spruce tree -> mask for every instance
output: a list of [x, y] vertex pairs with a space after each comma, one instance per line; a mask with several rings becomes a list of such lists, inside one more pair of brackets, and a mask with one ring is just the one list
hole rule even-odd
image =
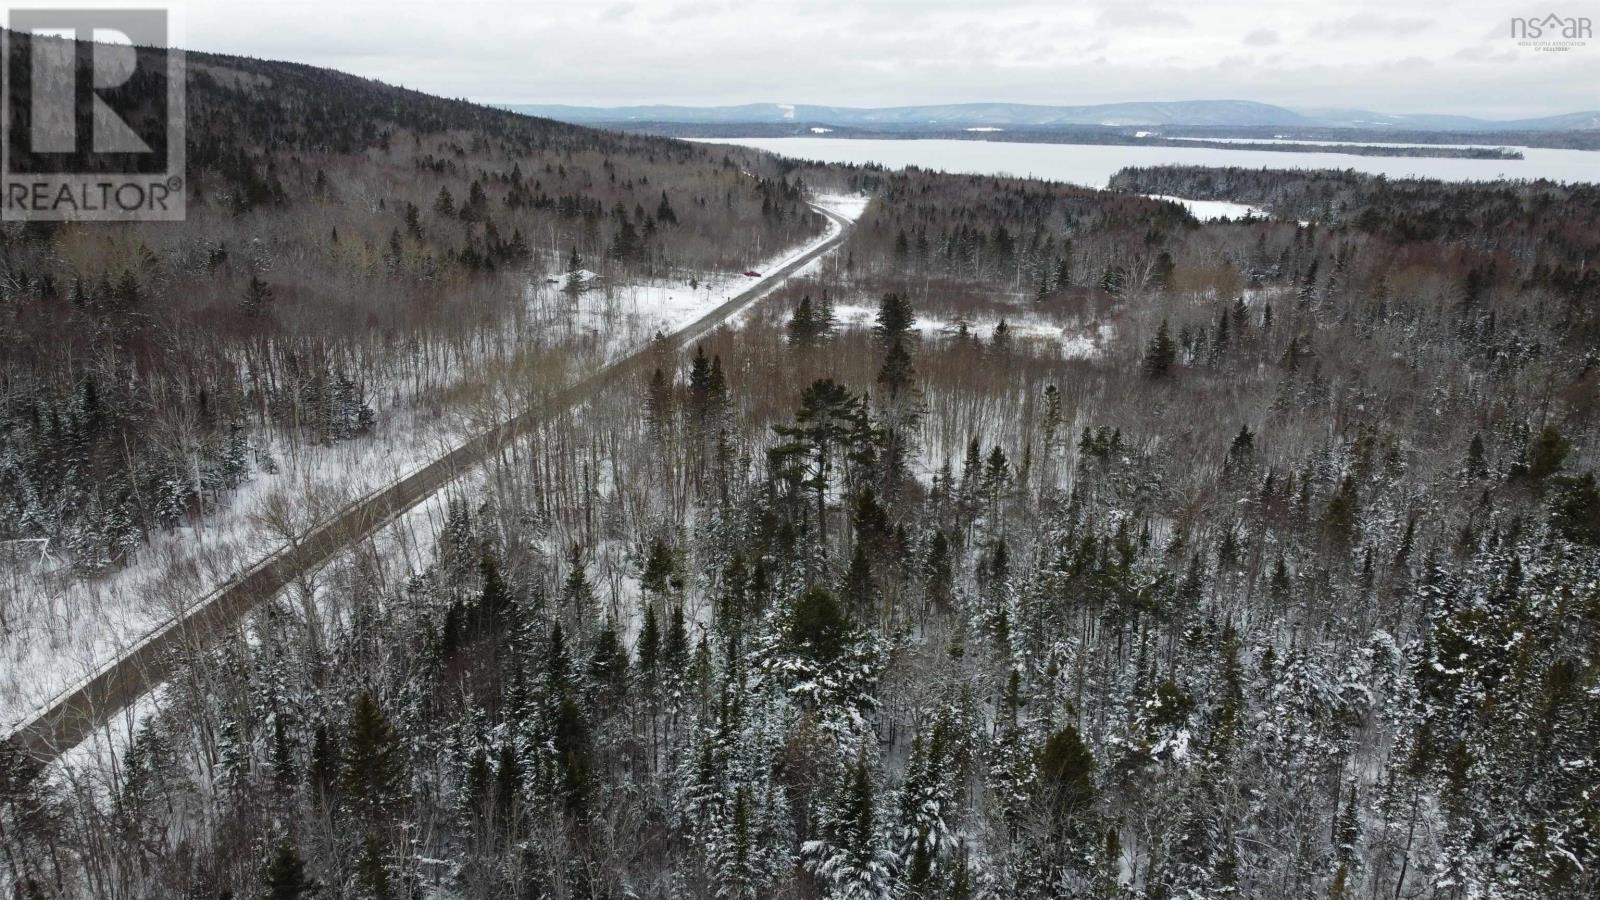
[[663, 659], [669, 672], [676, 678], [682, 678], [687, 670], [690, 652], [688, 634], [682, 604], [675, 604], [671, 609], [668, 626], [663, 644]]
[[671, 589], [676, 575], [676, 563], [671, 549], [665, 540], [658, 535], [652, 537], [640, 579], [641, 587], [646, 591], [661, 597], [667, 596]]
[[1159, 290], [1164, 290], [1171, 286], [1175, 268], [1174, 261], [1169, 251], [1163, 250], [1158, 255], [1151, 269], [1150, 278], [1152, 286]]
[[637, 658], [641, 681], [646, 690], [655, 690], [661, 659], [661, 634], [657, 617], [653, 605], [646, 605], [636, 649]]
[[1063, 425], [1063, 413], [1061, 393], [1057, 385], [1051, 384], [1046, 386], [1043, 392], [1043, 410], [1041, 414], [1041, 426], [1043, 444], [1047, 451], [1053, 451]]
[[329, 801], [335, 799], [339, 787], [340, 755], [335, 739], [326, 723], [320, 722], [315, 726], [308, 770], [308, 779], [313, 792], [319, 798]]
[[1097, 792], [1094, 783], [1094, 760], [1075, 727], [1069, 724], [1049, 737], [1039, 754], [1038, 763], [1040, 799], [1049, 811], [1058, 835], [1064, 836], [1073, 831], [1092, 814]]
[[595, 707], [601, 710], [616, 710], [625, 697], [628, 688], [629, 664], [627, 654], [618, 636], [614, 620], [607, 615], [595, 640], [588, 668], [589, 681], [594, 687], [597, 702]]
[[1466, 475], [1469, 479], [1478, 480], [1486, 478], [1488, 471], [1485, 455], [1485, 446], [1480, 434], [1475, 433], [1469, 443], [1465, 466]]
[[1556, 489], [1551, 501], [1551, 523], [1559, 534], [1571, 542], [1600, 547], [1600, 492], [1595, 473], [1589, 472], [1580, 476], [1555, 479]]
[[478, 602], [479, 628], [485, 630], [502, 630], [509, 624], [507, 620], [512, 611], [511, 593], [501, 576], [498, 561], [489, 547], [485, 546], [480, 557], [480, 573], [482, 585]]
[[646, 390], [645, 405], [645, 415], [646, 423], [652, 437], [658, 441], [664, 440], [671, 430], [673, 416], [672, 401], [672, 386], [661, 369], [656, 367]]
[[587, 577], [582, 547], [575, 542], [569, 549], [568, 558], [568, 573], [563, 583], [561, 598], [564, 605], [577, 613], [579, 622], [587, 622], [595, 609], [595, 598], [593, 590]]
[[820, 333], [820, 327], [809, 295], [804, 295], [797, 305], [787, 326], [788, 341], [792, 346], [807, 347], [814, 345]]
[[880, 302], [874, 332], [880, 342], [886, 347], [890, 346], [898, 339], [904, 339], [917, 322], [915, 313], [908, 299], [902, 294], [892, 292], [884, 294]]
[[320, 889], [320, 885], [306, 874], [304, 862], [293, 844], [286, 839], [278, 842], [262, 873], [263, 900], [302, 900], [316, 895]]
[[368, 832], [363, 841], [361, 855], [357, 864], [357, 882], [362, 900], [394, 900], [396, 895], [391, 885], [387, 866], [383, 858], [383, 848], [379, 839], [375, 834]]
[[1163, 378], [1168, 377], [1176, 361], [1176, 348], [1171, 338], [1168, 322], [1163, 319], [1156, 334], [1147, 348], [1144, 359], [1144, 371], [1153, 378]]
[[1528, 445], [1526, 469], [1528, 476], [1535, 484], [1541, 484], [1559, 471], [1570, 451], [1571, 445], [1555, 426], [1545, 426]]
[[899, 859], [885, 846], [878, 826], [871, 769], [863, 750], [848, 768], [829, 818], [827, 841], [809, 841], [804, 848], [814, 872], [830, 886], [830, 895], [840, 900], [888, 900], [896, 889], [895, 871], [899, 866]]
[[1324, 525], [1330, 535], [1338, 541], [1347, 542], [1352, 538], [1359, 509], [1357, 492], [1353, 477], [1347, 475], [1342, 480], [1334, 496], [1330, 499], [1324, 515]]
[[265, 314], [273, 298], [273, 292], [270, 286], [258, 276], [253, 273], [241, 301], [241, 309], [246, 316], [254, 318]]
[[341, 778], [342, 796], [359, 820], [381, 823], [389, 820], [404, 802], [407, 794], [405, 757], [394, 728], [383, 714], [371, 692], [364, 689], [358, 694], [353, 706], [344, 751]]
[[864, 620], [870, 620], [877, 615], [877, 592], [864, 542], [857, 540], [855, 547], [840, 588], [840, 592], [854, 615]]
[[901, 339], [896, 338], [891, 342], [885, 355], [884, 362], [877, 377], [877, 383], [884, 385], [891, 403], [900, 398], [909, 388], [915, 375], [912, 360]]

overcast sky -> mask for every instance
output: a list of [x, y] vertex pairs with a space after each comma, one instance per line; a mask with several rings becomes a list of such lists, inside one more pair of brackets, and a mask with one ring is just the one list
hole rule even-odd
[[776, 102], [861, 106], [983, 101], [1071, 104], [1132, 100], [1249, 99], [1295, 107], [1359, 107], [1385, 112], [1430, 112], [1509, 117], [1600, 109], [1600, 40], [1562, 54], [1521, 48], [1509, 35], [1512, 16], [1587, 15], [1600, 20], [1600, 4], [1563, 2], [1547, 5], [1451, 0], [1390, 0], [1335, 3], [1310, 0], [1208, 0], [1094, 3], [1059, 0], [491, 0], [188, 0], [185, 43], [193, 48], [309, 62], [442, 94], [485, 101], [596, 105]]

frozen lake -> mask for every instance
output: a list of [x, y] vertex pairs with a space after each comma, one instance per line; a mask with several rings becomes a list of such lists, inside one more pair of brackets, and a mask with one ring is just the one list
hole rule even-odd
[[1362, 156], [1336, 153], [1251, 150], [1241, 143], [1239, 150], [1196, 147], [1053, 144], [939, 139], [917, 140], [804, 138], [701, 139], [759, 148], [792, 157], [840, 163], [878, 163], [895, 169], [910, 165], [949, 172], [1027, 176], [1103, 188], [1112, 174], [1124, 167], [1170, 164], [1264, 168], [1349, 169], [1396, 178], [1420, 177], [1462, 181], [1505, 178], [1600, 182], [1600, 152], [1514, 147], [1526, 156], [1521, 160]]

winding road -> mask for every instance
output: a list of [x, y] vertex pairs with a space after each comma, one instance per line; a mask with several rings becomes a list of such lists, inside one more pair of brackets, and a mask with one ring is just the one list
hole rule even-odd
[[[477, 436], [409, 476], [369, 494], [224, 585], [177, 618], [149, 632], [126, 653], [53, 699], [49, 705], [0, 739], [47, 764], [83, 741], [98, 727], [171, 675], [174, 650], [198, 645], [239, 620], [260, 603], [278, 593], [298, 577], [327, 563], [340, 551], [386, 525], [553, 414], [572, 407], [618, 381], [640, 375], [652, 356], [648, 345], [555, 392], [502, 425]], [[767, 295], [804, 267], [841, 244], [850, 235], [852, 221], [830, 210], [812, 203], [812, 208], [832, 221], [838, 229], [818, 239], [806, 251], [750, 287], [667, 337], [679, 351]]]

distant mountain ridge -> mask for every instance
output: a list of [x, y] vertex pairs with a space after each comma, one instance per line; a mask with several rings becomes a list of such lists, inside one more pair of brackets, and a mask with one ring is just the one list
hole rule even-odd
[[514, 104], [506, 107], [518, 112], [578, 124], [645, 122], [689, 124], [760, 124], [801, 123], [823, 126], [899, 128], [1040, 128], [1058, 126], [1336, 127], [1452, 131], [1558, 131], [1600, 129], [1600, 110], [1552, 116], [1498, 121], [1464, 116], [1422, 114], [1398, 115], [1348, 109], [1295, 110], [1270, 104], [1240, 100], [1190, 101], [1138, 102], [1067, 106], [1002, 103], [975, 103], [868, 108], [771, 103], [719, 106], [648, 105], [615, 107], [596, 107], [550, 104]]

